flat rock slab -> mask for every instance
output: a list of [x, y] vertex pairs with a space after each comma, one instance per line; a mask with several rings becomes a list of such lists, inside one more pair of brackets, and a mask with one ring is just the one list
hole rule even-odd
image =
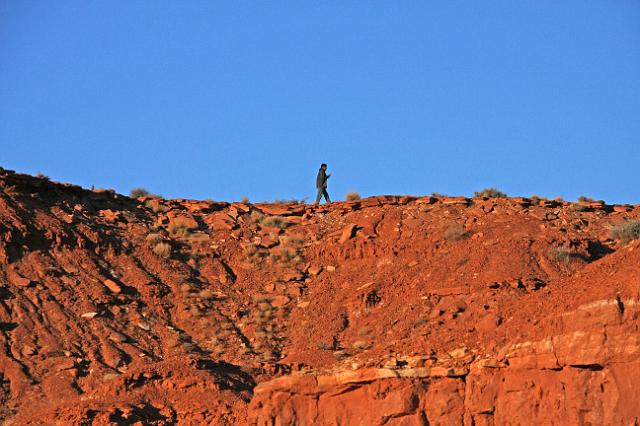
[[470, 288], [467, 286], [459, 286], [455, 287], [450, 287], [430, 290], [429, 292], [434, 295], [444, 296], [465, 295], [470, 293]]

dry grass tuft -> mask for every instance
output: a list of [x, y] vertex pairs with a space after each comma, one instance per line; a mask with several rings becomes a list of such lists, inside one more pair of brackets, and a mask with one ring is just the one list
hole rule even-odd
[[356, 192], [348, 192], [346, 195], [346, 200], [349, 201], [353, 201], [360, 200], [361, 198], [360, 194]]
[[243, 248], [244, 255], [249, 258], [251, 258], [257, 255], [259, 250], [257, 245], [254, 243], [247, 243]]
[[580, 258], [579, 254], [569, 248], [565, 247], [552, 247], [549, 252], [549, 257], [553, 260], [558, 262], [569, 263], [575, 260]]
[[150, 195], [149, 191], [143, 188], [138, 187], [131, 190], [129, 196], [132, 198], [137, 198], [150, 196]]
[[293, 235], [284, 235], [280, 237], [280, 243], [285, 246], [289, 246], [298, 247], [304, 245], [305, 241], [304, 237]]
[[171, 245], [169, 244], [164, 242], [160, 242], [155, 245], [153, 249], [153, 252], [160, 257], [167, 259], [171, 256], [171, 250], [172, 252]]
[[631, 220], [624, 223], [615, 226], [611, 228], [609, 234], [612, 239], [620, 240], [621, 242], [625, 244], [633, 240], [640, 239], [640, 220]]
[[301, 205], [306, 204], [306, 199], [277, 199], [272, 202], [275, 204], [288, 204]]
[[264, 216], [260, 221], [260, 225], [263, 227], [271, 227], [280, 229], [284, 229], [289, 226], [289, 222], [286, 218], [279, 216]]
[[178, 218], [173, 219], [167, 228], [170, 234], [181, 237], [186, 237], [190, 235], [189, 227], [190, 223], [187, 219], [178, 217]]
[[322, 341], [318, 343], [318, 349], [321, 350], [331, 350], [331, 346], [327, 343], [323, 341]]
[[160, 203], [160, 199], [156, 199], [152, 200], [148, 200], [145, 204], [146, 207], [151, 209], [154, 213], [158, 213], [165, 212], [169, 211], [171, 209], [167, 206], [163, 205]]
[[298, 263], [302, 261], [299, 249], [294, 249], [286, 247], [279, 247], [271, 253], [271, 259], [276, 263], [284, 265], [289, 265], [293, 263]]
[[475, 192], [475, 197], [501, 198], [507, 198], [507, 194], [495, 188], [491, 187], [490, 188], [486, 188], [481, 191], [477, 192]]
[[164, 240], [161, 234], [157, 233], [150, 233], [145, 237], [145, 242], [150, 245], [155, 245], [163, 241]]
[[261, 211], [256, 210], [252, 210], [250, 216], [252, 220], [253, 221], [259, 223], [260, 223], [265, 216]]

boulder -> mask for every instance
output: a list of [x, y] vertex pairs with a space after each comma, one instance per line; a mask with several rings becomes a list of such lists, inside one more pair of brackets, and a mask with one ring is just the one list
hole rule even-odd
[[103, 281], [103, 283], [112, 293], [116, 293], [117, 294], [122, 292], [122, 290], [121, 286], [114, 281], [110, 279], [107, 279]]
[[344, 228], [342, 232], [339, 240], [340, 244], [343, 244], [355, 236], [357, 230], [357, 226], [354, 224], [349, 224]]

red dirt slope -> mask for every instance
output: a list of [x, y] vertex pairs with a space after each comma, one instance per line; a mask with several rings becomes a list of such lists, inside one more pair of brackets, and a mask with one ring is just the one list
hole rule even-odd
[[608, 227], [640, 216], [639, 206], [607, 206], [601, 203], [574, 204], [522, 199], [379, 197], [324, 206], [224, 203], [184, 200], [132, 199], [107, 191], [89, 191], [0, 169], [0, 399], [4, 424], [61, 424], [398, 425], [633, 424], [640, 415], [634, 384], [639, 380], [640, 338], [638, 331], [640, 275], [638, 242], [625, 245], [608, 239]]

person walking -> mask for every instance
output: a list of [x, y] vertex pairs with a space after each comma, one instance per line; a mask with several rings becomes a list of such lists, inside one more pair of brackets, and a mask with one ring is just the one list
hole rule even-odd
[[326, 173], [327, 168], [327, 164], [323, 163], [320, 168], [316, 179], [317, 195], [316, 199], [315, 204], [319, 204], [320, 201], [323, 195], [327, 203], [331, 202], [327, 189], [328, 184], [326, 183], [331, 175]]

